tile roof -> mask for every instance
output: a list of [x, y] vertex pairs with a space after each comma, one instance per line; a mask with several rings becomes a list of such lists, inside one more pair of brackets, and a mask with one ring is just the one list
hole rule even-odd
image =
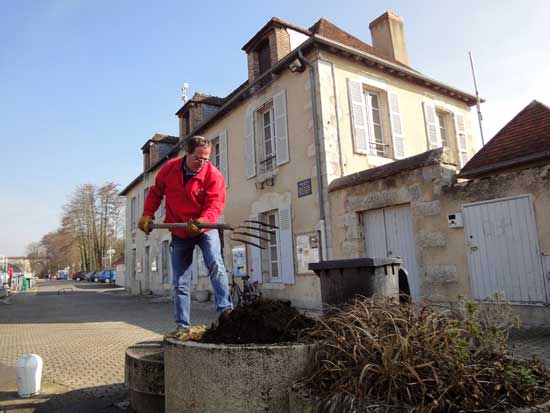
[[370, 54], [398, 64], [402, 66], [410, 68], [409, 66], [397, 61], [379, 49], [377, 49], [372, 46], [353, 36], [347, 32], [341, 29], [324, 17], [322, 17], [309, 29], [311, 32], [327, 38]]
[[471, 178], [483, 175], [495, 170], [527, 163], [531, 161], [545, 157], [550, 157], [550, 108], [534, 99], [498, 132], [464, 167], [458, 176], [465, 178]]
[[417, 155], [399, 160], [377, 167], [363, 170], [359, 172], [344, 176], [333, 181], [329, 184], [328, 191], [330, 192], [372, 181], [384, 178], [404, 172], [430, 165], [438, 163], [445, 162], [444, 148], [439, 148], [430, 150]]

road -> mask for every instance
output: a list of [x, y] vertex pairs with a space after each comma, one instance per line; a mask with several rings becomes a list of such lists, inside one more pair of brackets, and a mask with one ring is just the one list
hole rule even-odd
[[[15, 383], [14, 368], [16, 359], [23, 354], [35, 353], [41, 356], [44, 362], [43, 379], [57, 396], [46, 396], [27, 401], [29, 411], [72, 411], [70, 405], [82, 412], [82, 401], [90, 400], [90, 411], [112, 408], [113, 400], [124, 399], [126, 391], [124, 384], [124, 359], [125, 349], [136, 342], [162, 339], [162, 334], [173, 329], [172, 304], [164, 298], [153, 298], [128, 296], [123, 289], [103, 284], [81, 282], [40, 280], [32, 291], [19, 293], [9, 298], [8, 303], [0, 302], [0, 384], [0, 411], [9, 411], [17, 406], [14, 397]], [[209, 324], [215, 319], [214, 304], [210, 303], [193, 303], [192, 324]], [[16, 409], [17, 413], [22, 413], [21, 407]]]

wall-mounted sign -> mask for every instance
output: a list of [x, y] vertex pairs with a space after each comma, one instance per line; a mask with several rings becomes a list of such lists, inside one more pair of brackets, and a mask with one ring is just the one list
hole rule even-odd
[[240, 245], [232, 247], [233, 274], [237, 276], [241, 276], [246, 274], [246, 250], [244, 245]]
[[311, 263], [319, 262], [320, 255], [319, 252], [319, 237], [317, 233], [311, 233], [313, 234], [299, 235], [296, 236], [296, 250], [298, 266], [298, 273], [309, 273], [308, 264]]
[[297, 182], [298, 197], [301, 197], [309, 195], [313, 194], [312, 193], [312, 187], [311, 178], [310, 178]]

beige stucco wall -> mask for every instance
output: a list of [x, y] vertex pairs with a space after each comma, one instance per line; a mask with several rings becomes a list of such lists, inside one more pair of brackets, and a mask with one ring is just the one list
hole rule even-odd
[[494, 176], [486, 179], [457, 184], [454, 175], [454, 165], [438, 163], [386, 178], [330, 192], [331, 213], [334, 224], [333, 230], [335, 254], [340, 258], [354, 258], [366, 256], [365, 247], [365, 236], [360, 217], [365, 211], [394, 205], [409, 204], [412, 210], [416, 247], [416, 255], [421, 281], [422, 298], [436, 302], [456, 302], [459, 296], [471, 297], [470, 282], [464, 228], [448, 228], [448, 214], [462, 211], [465, 204], [488, 200], [531, 194], [533, 199], [540, 249], [540, 253], [550, 253], [550, 169], [549, 165]]
[[[353, 147], [352, 129], [347, 82], [348, 78], [364, 83], [368, 89], [382, 92], [391, 91], [399, 94], [402, 122], [405, 138], [405, 150], [406, 158], [428, 150], [423, 108], [423, 101], [433, 102], [436, 107], [454, 113], [460, 113], [464, 115], [468, 147], [470, 157], [479, 149], [473, 135], [473, 125], [469, 107], [466, 103], [392, 75], [349, 58], [345, 58], [323, 50], [320, 54], [321, 99], [324, 108], [323, 129], [327, 138], [333, 142], [338, 133], [337, 128], [339, 127], [344, 167], [341, 175], [346, 175], [372, 167], [379, 166], [392, 160], [375, 156], [355, 153]], [[379, 94], [381, 98], [383, 134], [385, 143], [390, 145], [387, 152], [389, 158], [393, 158], [393, 148], [387, 98], [384, 92]], [[450, 131], [450, 158], [455, 162], [459, 161], [453, 121]], [[333, 151], [329, 160], [333, 162], [328, 171], [335, 171], [329, 181], [337, 177], [337, 152]], [[331, 65], [334, 65], [334, 74], [336, 81], [336, 96], [334, 92], [334, 85]], [[338, 103], [338, 112], [335, 108]]]
[[[224, 222], [236, 224], [258, 212], [279, 208], [283, 199], [291, 204], [294, 244], [298, 235], [327, 231], [325, 258], [336, 258], [339, 253], [332, 243], [332, 231], [341, 230], [342, 217], [332, 211], [328, 193], [324, 194], [326, 216], [326, 226], [320, 220], [318, 185], [314, 142], [310, 75], [308, 69], [300, 74], [284, 70], [272, 83], [208, 126], [201, 134], [210, 137], [216, 137], [221, 130], [227, 130], [228, 154], [228, 182], [226, 207], [223, 218]], [[324, 51], [314, 51], [307, 56], [314, 65], [317, 92], [321, 156], [321, 173], [325, 190], [329, 183], [338, 177], [393, 161], [392, 159], [354, 153], [346, 78], [369, 79], [389, 90], [398, 91], [401, 101], [401, 111], [406, 139], [406, 155], [410, 156], [425, 151], [427, 147], [422, 104], [422, 99], [429, 98], [450, 110], [464, 113], [467, 131], [471, 131], [471, 119], [467, 105], [353, 61]], [[247, 111], [253, 111], [269, 101], [281, 89], [286, 89], [290, 162], [274, 170], [274, 185], [256, 189], [255, 184], [269, 175], [247, 179], [244, 157], [245, 139], [245, 118]], [[289, 299], [297, 306], [308, 308], [318, 308], [320, 299], [318, 276], [310, 272], [295, 275], [295, 284], [286, 286], [276, 283], [264, 283], [261, 288], [266, 296]], [[159, 253], [162, 240], [170, 238], [167, 230], [156, 230], [147, 240], [139, 229], [134, 235], [128, 232], [126, 247], [128, 288], [134, 293], [139, 293], [139, 281], [147, 285], [143, 271], [136, 274], [136, 280], [131, 280], [129, 260], [132, 248], [136, 249], [138, 260], [142, 259], [146, 244], [150, 246], [152, 256], [157, 256], [157, 268], [161, 268]], [[139, 193], [139, 215], [143, 208], [143, 189], [153, 184], [157, 171], [149, 174], [128, 192], [128, 201], [134, 194]], [[154, 293], [167, 294], [171, 289], [171, 283], [162, 284], [160, 272], [151, 272], [149, 287]], [[297, 192], [297, 181], [311, 178], [312, 194], [299, 198]], [[225, 235], [225, 261], [228, 269], [232, 268], [231, 247], [235, 244]], [[386, 142], [391, 143], [388, 112], [383, 110]], [[208, 277], [200, 276], [196, 289], [210, 288]], [[474, 146], [470, 135], [469, 151], [474, 152]], [[251, 264], [250, 249], [246, 263]], [[295, 250], [294, 263], [297, 269], [297, 258]], [[127, 217], [131, 216], [127, 202]]]

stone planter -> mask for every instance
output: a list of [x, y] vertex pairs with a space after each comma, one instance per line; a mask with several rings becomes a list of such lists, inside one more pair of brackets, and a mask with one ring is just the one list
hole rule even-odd
[[163, 346], [162, 342], [154, 341], [140, 342], [133, 346], [127, 347], [125, 359], [125, 382], [129, 389], [129, 394], [130, 404], [133, 410], [139, 413], [154, 412], [164, 412], [164, 365]]
[[289, 393], [292, 385], [306, 371], [314, 352], [315, 344], [234, 345], [210, 344], [169, 340], [165, 347], [165, 404], [167, 413], [185, 412], [210, 413], [223, 411], [225, 413], [260, 412], [289, 412]]

